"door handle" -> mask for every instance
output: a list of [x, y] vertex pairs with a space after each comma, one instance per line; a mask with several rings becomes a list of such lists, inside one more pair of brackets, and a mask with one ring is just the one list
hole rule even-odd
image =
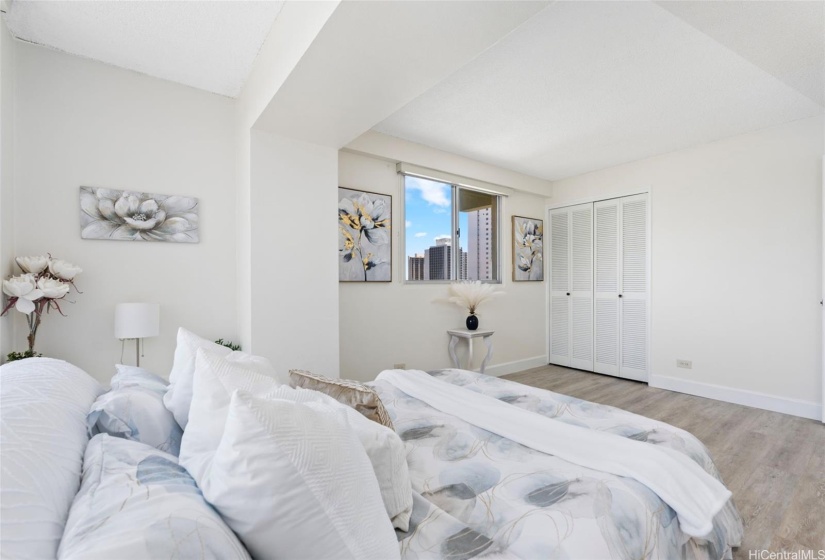
[[618, 294], [618, 297], [621, 298], [624, 296], [622, 294]]
[[565, 294], [568, 296], [572, 295], [568, 292], [568, 293]]

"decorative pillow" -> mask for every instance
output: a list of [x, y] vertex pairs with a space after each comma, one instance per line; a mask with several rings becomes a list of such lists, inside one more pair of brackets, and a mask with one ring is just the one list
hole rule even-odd
[[88, 440], [85, 419], [90, 406], [103, 389], [94, 379], [80, 369], [64, 361], [46, 358], [31, 358], [6, 364], [0, 367], [0, 456], [2, 460], [2, 485], [0, 489], [0, 546], [3, 558], [55, 558], [72, 501], [79, 487], [83, 456]]
[[163, 399], [164, 391], [159, 391], [151, 385], [157, 383], [151, 380], [148, 387], [144, 384], [130, 384], [122, 379], [115, 382], [113, 378], [113, 389], [97, 398], [91, 408], [87, 417], [87, 426], [90, 435], [102, 433], [143, 443], [174, 455], [178, 455], [182, 436], [182, 431], [171, 412], [164, 405]]
[[216, 453], [211, 472], [212, 483], [203, 494], [216, 508], [256, 559], [319, 558], [387, 560], [400, 557], [399, 543], [385, 513], [377, 483], [371, 471], [369, 459], [349, 426], [345, 409], [328, 403], [298, 403], [282, 400], [257, 399], [245, 392], [235, 391], [231, 398], [224, 434]]
[[[250, 369], [277, 379], [278, 375], [270, 361], [266, 358], [237, 351], [232, 351], [225, 347], [204, 339], [181, 327], [178, 332], [177, 342], [172, 369], [170, 375], [170, 384], [164, 399], [165, 406], [171, 411], [181, 428], [186, 429], [192, 397], [192, 387], [197, 349], [201, 349], [235, 362], [242, 364], [245, 368]], [[282, 383], [288, 382], [284, 377]]]
[[391, 429], [394, 429], [390, 416], [380, 399], [378, 394], [373, 388], [352, 380], [329, 378], [306, 371], [293, 369], [289, 374], [291, 386], [318, 391], [328, 395], [341, 403], [353, 408], [368, 418]]
[[242, 390], [258, 398], [283, 399], [301, 403], [320, 402], [343, 409], [371, 463], [381, 492], [387, 514], [397, 528], [407, 530], [413, 505], [412, 490], [404, 444], [396, 432], [367, 419], [352, 409], [319, 392], [292, 388], [279, 384], [273, 379], [248, 370], [201, 350], [197, 357], [197, 368], [194, 381], [194, 397], [190, 413], [190, 422], [183, 436], [179, 461], [193, 476], [205, 493], [214, 479], [209, 473], [215, 453], [223, 435], [231, 397], [234, 390]]
[[81, 487], [72, 505], [59, 553], [60, 559], [114, 559], [123, 560], [151, 558], [157, 560], [188, 558], [228, 558], [249, 559], [249, 555], [232, 531], [206, 501], [193, 480], [177, 462], [176, 458], [146, 445], [101, 434], [90, 441], [85, 454]]

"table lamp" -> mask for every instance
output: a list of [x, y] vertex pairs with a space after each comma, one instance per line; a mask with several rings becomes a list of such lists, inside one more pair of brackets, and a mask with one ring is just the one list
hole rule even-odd
[[159, 336], [159, 304], [145, 303], [122, 303], [116, 305], [114, 334], [117, 339], [136, 339], [136, 365], [139, 367], [141, 338]]

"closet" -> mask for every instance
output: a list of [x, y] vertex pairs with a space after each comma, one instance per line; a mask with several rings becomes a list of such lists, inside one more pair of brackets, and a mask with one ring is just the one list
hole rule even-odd
[[649, 244], [646, 194], [635, 195], [550, 210], [550, 306], [550, 363], [642, 381], [647, 381], [648, 359], [648, 308], [649, 302], [648, 269]]

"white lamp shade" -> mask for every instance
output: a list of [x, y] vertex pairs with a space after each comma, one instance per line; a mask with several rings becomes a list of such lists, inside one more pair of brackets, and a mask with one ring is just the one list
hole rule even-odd
[[116, 305], [115, 314], [115, 326], [114, 333], [116, 338], [120, 339], [143, 338], [157, 336], [159, 335], [159, 304], [145, 303], [123, 303]]

